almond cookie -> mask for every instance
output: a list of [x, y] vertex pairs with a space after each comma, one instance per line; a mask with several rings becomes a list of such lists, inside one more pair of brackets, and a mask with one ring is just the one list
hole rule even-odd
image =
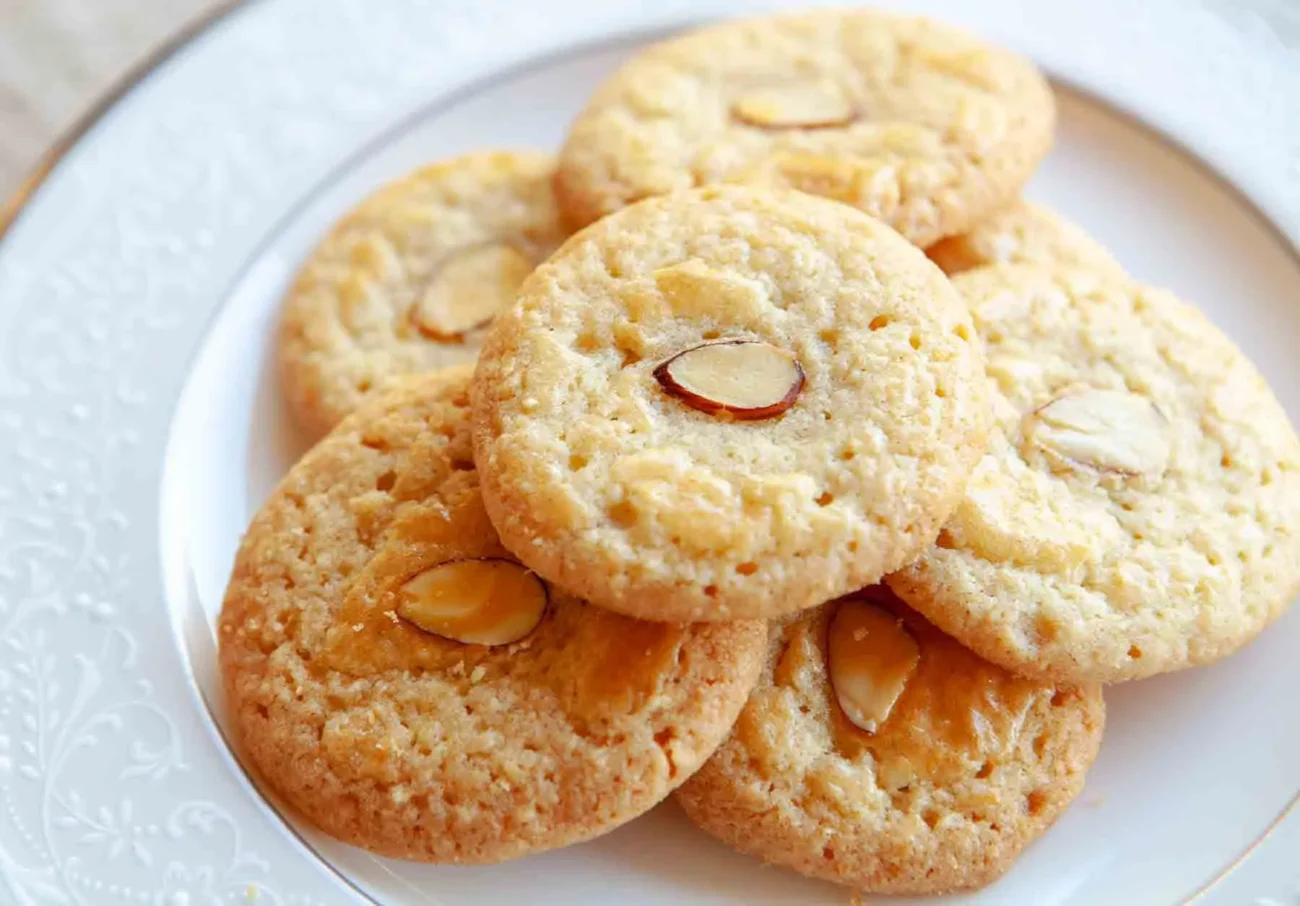
[[282, 382], [290, 407], [304, 427], [323, 435], [388, 378], [474, 361], [485, 327], [495, 312], [511, 302], [522, 279], [564, 239], [550, 186], [555, 161], [548, 155], [529, 152], [482, 152], [427, 166], [387, 186], [361, 203], [334, 227], [302, 267], [285, 300], [279, 343]]
[[1030, 62], [948, 26], [871, 9], [819, 11], [717, 24], [665, 42], [636, 56], [598, 90], [574, 124], [562, 151], [556, 185], [562, 209], [574, 225], [583, 225], [646, 196], [722, 182], [744, 182], [790, 187], [840, 200], [888, 222], [914, 243], [924, 246], [961, 232], [1010, 203], [1051, 145], [1055, 113], [1050, 87]]
[[983, 886], [1001, 875], [1026, 845], [1045, 831], [1080, 791], [1101, 742], [1105, 711], [1099, 686], [1074, 687], [1018, 678], [970, 653], [878, 586], [772, 626], [767, 665], [729, 740], [675, 796], [693, 822], [733, 847], [777, 865], [877, 894], [929, 894]]
[[594, 837], [650, 809], [696, 769], [727, 734], [761, 668], [766, 633], [762, 623], [671, 625], [637, 621], [586, 605], [523, 568], [501, 547], [484, 512], [471, 459], [467, 365], [449, 372], [402, 379], [359, 409], [294, 467], [255, 518], [238, 554], [220, 622], [220, 660], [233, 720], [250, 760], [269, 785], [323, 830], [343, 840], [392, 857], [457, 864], [498, 861]]
[[1021, 200], [978, 224], [967, 233], [942, 240], [927, 250], [927, 255], [950, 276], [977, 267], [1003, 263], [1024, 263], [1066, 267], [1071, 266], [1091, 268], [1122, 274], [1123, 270], [1107, 250], [1080, 227], [1066, 220], [1040, 204]]
[[484, 346], [474, 383], [475, 452], [488, 509], [506, 547], [536, 572], [598, 605], [647, 619], [678, 621], [767, 617], [816, 605], [905, 565], [933, 541], [987, 443], [987, 383], [966, 306], [936, 266], [885, 225], [847, 206], [795, 192], [716, 187], [647, 200], [604, 219], [573, 238], [524, 283], [517, 304], [497, 318]]
[[1194, 307], [1165, 292], [1096, 271], [1007, 266], [969, 271], [953, 281], [971, 303], [995, 388], [993, 444], [975, 471], [963, 501], [933, 547], [918, 562], [888, 580], [900, 596], [942, 629], [990, 660], [1024, 675], [1073, 682], [1127, 680], [1214, 661], [1238, 649], [1284, 610], [1300, 583], [1300, 444], [1281, 406], [1248, 359]]

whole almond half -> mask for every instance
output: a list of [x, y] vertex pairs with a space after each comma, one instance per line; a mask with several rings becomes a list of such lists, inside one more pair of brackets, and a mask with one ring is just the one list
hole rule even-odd
[[788, 351], [762, 341], [742, 340], [725, 340], [701, 345], [680, 352], [657, 367], [653, 374], [664, 390], [693, 408], [711, 414], [725, 413], [738, 420], [757, 420], [775, 417], [791, 408], [799, 397], [806, 380], [799, 361]]
[[421, 630], [458, 642], [490, 646], [511, 644], [530, 634], [540, 623], [548, 602], [548, 587], [534, 574], [519, 564], [505, 559], [466, 559], [443, 563], [421, 572], [406, 581], [399, 589], [400, 601], [395, 609], [398, 616]]
[[1086, 387], [1065, 392], [1033, 413], [1027, 426], [1026, 439], [1063, 464], [1126, 476], [1159, 477], [1165, 470], [1171, 450], [1166, 419], [1149, 399], [1123, 390], [1111, 390]]
[[490, 242], [465, 247], [449, 255], [436, 270], [411, 313], [412, 322], [423, 335], [441, 342], [459, 342], [468, 332], [487, 325], [497, 313], [512, 303], [519, 286], [534, 268], [533, 261], [514, 245], [506, 242]]
[[840, 708], [851, 723], [867, 733], [876, 733], [887, 720], [918, 666], [921, 655], [917, 643], [898, 617], [885, 609], [857, 598], [850, 598], [842, 602], [833, 614], [828, 628], [827, 653], [829, 679]]

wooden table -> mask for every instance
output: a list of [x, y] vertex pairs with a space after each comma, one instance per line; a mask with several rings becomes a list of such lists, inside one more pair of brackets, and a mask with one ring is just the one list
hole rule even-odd
[[219, 0], [0, 0], [0, 206], [14, 191], [39, 157], [114, 81], [188, 21], [216, 6]]

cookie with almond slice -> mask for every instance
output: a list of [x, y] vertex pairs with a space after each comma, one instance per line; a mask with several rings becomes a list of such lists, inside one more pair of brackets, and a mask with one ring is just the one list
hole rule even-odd
[[665, 41], [639, 53], [598, 89], [573, 124], [560, 156], [556, 185], [560, 206], [574, 227], [586, 225], [639, 199], [701, 186], [737, 182], [794, 189], [833, 198], [882, 219], [920, 247], [962, 232], [1011, 203], [1051, 145], [1056, 111], [1050, 86], [1030, 61], [957, 28], [923, 18], [861, 7], [797, 12], [711, 24]]
[[278, 344], [283, 387], [290, 407], [303, 427], [319, 435], [326, 432], [390, 378], [474, 361], [485, 329], [495, 313], [512, 302], [519, 283], [566, 238], [551, 193], [554, 159], [542, 152], [502, 151], [476, 153], [423, 167], [366, 198], [335, 225], [302, 266], [285, 299]]
[[960, 273], [953, 282], [969, 301], [985, 351], [994, 397], [994, 439], [938, 540], [920, 559], [886, 580], [902, 598], [949, 634], [990, 660], [1025, 676], [1068, 682], [1117, 682], [1209, 663], [1240, 649], [1286, 608], [1300, 587], [1300, 442], [1282, 406], [1250, 359], [1193, 305], [1105, 269], [1002, 265]]
[[772, 624], [764, 673], [728, 740], [674, 796], [694, 823], [738, 850], [807, 875], [844, 884], [868, 894], [934, 894], [985, 886], [1006, 871], [1022, 849], [1048, 829], [1080, 792], [1100, 745], [1106, 713], [1099, 685], [1079, 687], [1020, 678], [978, 657], [932, 626], [880, 585]]
[[445, 372], [400, 379], [339, 425], [292, 469], [255, 517], [239, 551], [219, 622], [220, 659], [232, 720], [247, 758], [273, 790], [328, 834], [386, 856], [440, 863], [491, 863], [592, 838], [649, 810], [689, 776], [726, 736], [760, 670], [766, 630], [760, 622], [691, 625], [642, 622], [589, 606], [525, 568], [501, 546], [485, 512], [471, 458], [468, 365]]
[[538, 574], [602, 607], [643, 619], [671, 621], [767, 618], [817, 605], [902, 567], [932, 543], [986, 444], [989, 413], [979, 347], [964, 303], [938, 268], [887, 225], [845, 205], [797, 192], [723, 185], [645, 200], [611, 215], [573, 237], [526, 281], [516, 302], [490, 329], [474, 377], [475, 452], [488, 511], [506, 547]]

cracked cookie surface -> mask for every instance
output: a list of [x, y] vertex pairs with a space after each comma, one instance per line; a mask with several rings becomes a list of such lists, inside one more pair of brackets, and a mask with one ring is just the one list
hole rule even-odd
[[474, 361], [486, 325], [495, 312], [511, 302], [521, 280], [562, 241], [566, 234], [560, 224], [551, 189], [554, 159], [540, 152], [478, 152], [427, 166], [391, 183], [364, 200], [334, 226], [302, 266], [285, 299], [278, 344], [282, 379], [288, 403], [301, 425], [318, 434], [324, 433], [391, 378]]
[[497, 319], [483, 348], [474, 382], [475, 453], [490, 514], [507, 548], [538, 573], [599, 605], [649, 620], [764, 618], [808, 607], [867, 584], [906, 564], [932, 542], [987, 442], [987, 385], [965, 305], [936, 266], [884, 224], [844, 205], [800, 193], [717, 187], [643, 201], [577, 234], [524, 284], [517, 304]]
[[1051, 144], [1055, 114], [1051, 89], [1030, 62], [961, 31], [924, 19], [860, 9], [831, 10], [721, 23], [667, 41], [638, 54], [598, 90], [574, 124], [560, 156], [556, 190], [566, 217], [578, 227], [644, 197], [721, 182], [746, 182], [793, 188], [838, 199], [888, 222], [912, 242], [923, 246], [963, 231], [1011, 202]]
[[[766, 628], [756, 622], [698, 626], [644, 623], [589, 606], [550, 587], [544, 612], [536, 623], [534, 578], [511, 564], [484, 511], [471, 461], [467, 367], [403, 380], [367, 403], [300, 461], [261, 508], [241, 545], [219, 623], [220, 661], [231, 714], [248, 758], [268, 784], [322, 829], [340, 839], [397, 858], [450, 863], [493, 862], [594, 837], [648, 810], [692, 773], [725, 737], [761, 667]], [[521, 638], [518, 631], [498, 636], [501, 644], [465, 644], [423, 631], [398, 614], [423, 617], [407, 609], [412, 578], [437, 576], [434, 591], [455, 604], [488, 599], [498, 608], [525, 604]], [[457, 589], [456, 582], [487, 582], [488, 588]]]
[[[693, 822], [739, 850], [805, 874], [849, 885], [867, 893], [926, 894], [983, 886], [1002, 874], [1025, 846], [1046, 830], [1080, 791], [1101, 743], [1105, 711], [1099, 686], [1070, 687], [1019, 678], [971, 653], [878, 586], [771, 625], [768, 659], [761, 678], [727, 742], [675, 795]], [[846, 608], [873, 609], [885, 623], [861, 635], [854, 662], [860, 667], [892, 669], [890, 648], [877, 641], [883, 627], [912, 640], [915, 662], [886, 718], [870, 733], [858, 728], [837, 701], [834, 635]]]
[[995, 390], [992, 448], [976, 468], [962, 502], [930, 551], [887, 581], [907, 602], [977, 653], [1021, 674], [1077, 682], [1133, 679], [1217, 660], [1243, 646], [1286, 608], [1300, 585], [1300, 443], [1280, 404], [1252, 363], [1200, 311], [1169, 293], [1092, 270], [1007, 265], [961, 273], [953, 282], [971, 304]]

